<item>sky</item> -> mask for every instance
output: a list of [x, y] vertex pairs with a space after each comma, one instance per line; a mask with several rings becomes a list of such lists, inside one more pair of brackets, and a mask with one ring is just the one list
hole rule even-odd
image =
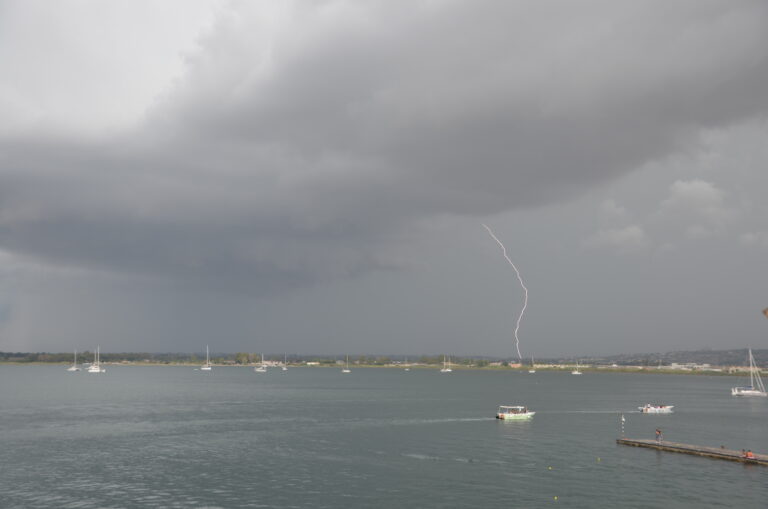
[[523, 305], [523, 290], [501, 250], [482, 225], [491, 227], [520, 271], [530, 296], [518, 333], [523, 357], [579, 356], [768, 346], [768, 324], [761, 312], [768, 303], [768, 5], [762, 1], [407, 1], [207, 1], [0, 0], [0, 351], [64, 351], [79, 350], [173, 352], [247, 352], [314, 354], [431, 354], [517, 356], [513, 331]]

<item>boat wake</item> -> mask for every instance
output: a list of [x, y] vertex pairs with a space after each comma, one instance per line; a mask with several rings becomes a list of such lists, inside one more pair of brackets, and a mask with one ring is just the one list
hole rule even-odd
[[631, 410], [627, 411], [623, 410], [575, 410], [549, 411], [543, 410], [545, 411], [538, 411], [538, 413], [547, 414], [618, 414], [641, 413], [637, 410]]

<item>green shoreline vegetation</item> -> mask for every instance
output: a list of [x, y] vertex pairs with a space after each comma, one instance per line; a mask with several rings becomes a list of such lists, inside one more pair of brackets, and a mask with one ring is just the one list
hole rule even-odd
[[[579, 368], [584, 372], [595, 372], [690, 375], [737, 376], [747, 373], [747, 366], [732, 364], [717, 365], [688, 363], [651, 364], [647, 359], [642, 364], [594, 362], [579, 359]], [[205, 355], [181, 353], [100, 353], [102, 364], [134, 366], [198, 366], [204, 363]], [[437, 369], [443, 366], [443, 356], [417, 356], [407, 361], [403, 356], [362, 356], [350, 356], [350, 364], [357, 368], [390, 368], [401, 369], [407, 366], [413, 369]], [[530, 363], [518, 364], [495, 358], [461, 357], [451, 356], [451, 367], [456, 370], [483, 370], [527, 372], [531, 367]], [[43, 353], [0, 352], [0, 365], [44, 365], [49, 364], [72, 365], [73, 353]], [[344, 362], [339, 356], [290, 355], [287, 359], [287, 365], [293, 367], [340, 367]], [[211, 364], [220, 367], [249, 366], [260, 365], [261, 359], [259, 354], [240, 352], [233, 354], [211, 355]], [[574, 359], [543, 360], [535, 365], [537, 371], [567, 372], [577, 367]], [[264, 356], [267, 364], [278, 365], [283, 364], [283, 355]], [[78, 360], [83, 364], [88, 364], [93, 356], [91, 351], [78, 352]]]

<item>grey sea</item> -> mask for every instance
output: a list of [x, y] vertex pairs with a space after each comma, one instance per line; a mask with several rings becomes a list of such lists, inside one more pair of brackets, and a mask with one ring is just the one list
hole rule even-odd
[[[552, 372], [535, 373], [464, 371], [442, 374], [435, 370], [355, 369], [344, 375], [334, 368], [296, 368], [259, 374], [245, 367], [215, 368], [210, 374], [187, 367], [108, 367], [106, 374], [69, 373], [61, 366], [0, 366], [0, 508], [194, 508], [482, 507], [687, 508], [713, 507], [768, 508], [768, 468], [616, 445], [623, 411], [627, 437], [652, 439], [657, 426], [667, 440], [768, 453], [768, 400], [731, 397], [729, 388], [739, 381], [733, 377], [625, 374], [587, 372], [581, 376]], [[523, 404], [538, 412], [530, 422], [497, 421], [494, 416], [498, 404]], [[636, 408], [649, 401], [676, 405], [673, 415], [640, 415]]]

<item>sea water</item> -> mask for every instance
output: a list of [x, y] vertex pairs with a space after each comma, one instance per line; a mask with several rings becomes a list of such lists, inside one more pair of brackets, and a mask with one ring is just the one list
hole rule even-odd
[[[665, 440], [768, 453], [768, 401], [764, 398], [731, 397], [730, 387], [739, 381], [732, 377], [587, 372], [577, 377], [565, 372], [461, 371], [446, 374], [430, 369], [352, 369], [351, 375], [334, 368], [293, 368], [260, 374], [243, 367], [216, 367], [209, 373], [186, 367], [108, 366], [106, 374], [68, 373], [63, 366], [0, 366], [0, 508], [264, 507], [297, 508], [352, 507], [492, 507], [685, 508], [718, 507], [763, 508], [768, 506], [768, 468], [617, 445], [623, 412], [627, 438], [653, 438], [655, 428], [662, 428]], [[531, 421], [498, 421], [493, 417], [499, 405], [525, 405], [537, 412]], [[636, 408], [648, 402], [676, 405], [672, 415], [641, 415]]]

